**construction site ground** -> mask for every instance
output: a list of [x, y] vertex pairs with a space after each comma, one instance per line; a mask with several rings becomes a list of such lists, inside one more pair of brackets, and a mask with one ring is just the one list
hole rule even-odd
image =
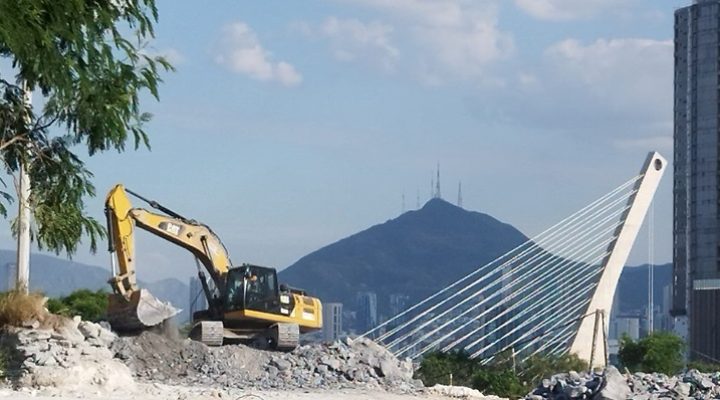
[[420, 393], [414, 394], [395, 394], [380, 390], [301, 390], [265, 391], [204, 388], [155, 384], [139, 384], [132, 392], [117, 392], [109, 394], [100, 392], [84, 391], [66, 391], [51, 389], [38, 390], [34, 389], [13, 390], [9, 389], [0, 390], [0, 399], [39, 400], [90, 399], [126, 400], [130, 397], [134, 400], [201, 400], [226, 399], [237, 400], [241, 399], [256, 400], [393, 400], [430, 399], [441, 400], [458, 398], [438, 395]]

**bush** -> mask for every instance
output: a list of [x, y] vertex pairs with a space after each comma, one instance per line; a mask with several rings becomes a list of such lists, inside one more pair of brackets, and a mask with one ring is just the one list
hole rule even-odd
[[431, 386], [437, 384], [450, 384], [450, 374], [452, 373], [454, 385], [471, 387], [489, 395], [512, 398], [521, 398], [530, 391], [544, 378], [562, 372], [587, 370], [588, 364], [574, 355], [553, 356], [537, 355], [532, 357], [517, 365], [513, 361], [512, 356], [508, 353], [498, 354], [493, 362], [487, 365], [482, 365], [481, 360], [470, 358], [467, 353], [460, 352], [446, 353], [435, 352], [425, 356], [415, 377], [421, 379], [426, 386]]
[[426, 386], [432, 386], [436, 384], [450, 385], [450, 376], [452, 373], [452, 384], [462, 386], [472, 386], [473, 375], [480, 367], [478, 362], [470, 358], [468, 354], [464, 352], [450, 352], [446, 353], [438, 352], [433, 352], [424, 357], [420, 366], [416, 374], [416, 379], [421, 379]]
[[687, 369], [694, 369], [700, 372], [705, 373], [715, 373], [720, 372], [720, 364], [717, 364], [700, 361], [694, 361], [689, 363], [688, 364]]
[[104, 319], [108, 303], [107, 293], [103, 290], [93, 291], [86, 289], [81, 289], [73, 292], [70, 295], [56, 299], [50, 299], [48, 302], [48, 310], [55, 314], [71, 317], [78, 315], [84, 320], [97, 322]]
[[0, 327], [8, 326], [21, 326], [25, 322], [33, 320], [42, 321], [45, 317], [46, 313], [45, 308], [45, 297], [38, 293], [26, 293], [22, 291], [13, 290], [8, 292], [0, 293]]
[[528, 387], [522, 383], [518, 375], [511, 369], [497, 369], [493, 367], [485, 367], [476, 372], [473, 377], [472, 383], [472, 387], [480, 391], [485, 394], [491, 394], [502, 397], [515, 399], [524, 397], [529, 391]]
[[683, 358], [683, 351], [685, 347], [684, 341], [679, 337], [673, 334], [665, 332], [657, 332], [643, 338], [636, 342], [626, 335], [621, 339], [620, 348], [618, 353], [618, 357], [621, 364], [633, 372], [658, 372], [670, 375], [676, 374], [682, 370], [684, 366]]
[[531, 388], [533, 387], [543, 379], [558, 373], [565, 373], [570, 371], [574, 371], [578, 372], [587, 370], [589, 366], [587, 362], [581, 359], [575, 354], [560, 355], [562, 356], [539, 355], [535, 355], [527, 359], [522, 365], [520, 375], [523, 381], [531, 384]]

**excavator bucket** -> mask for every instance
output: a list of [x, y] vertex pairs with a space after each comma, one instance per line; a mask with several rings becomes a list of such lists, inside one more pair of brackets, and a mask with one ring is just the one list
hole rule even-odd
[[107, 318], [113, 329], [120, 332], [127, 332], [143, 330], [160, 324], [164, 321], [178, 314], [181, 310], [177, 309], [167, 302], [162, 302], [154, 296], [146, 289], [140, 289], [132, 293], [129, 300], [122, 296], [117, 294], [110, 294], [108, 300]]

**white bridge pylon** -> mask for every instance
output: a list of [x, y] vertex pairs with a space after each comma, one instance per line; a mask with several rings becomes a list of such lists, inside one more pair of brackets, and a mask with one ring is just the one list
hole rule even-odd
[[520, 361], [539, 354], [555, 356], [572, 352], [596, 366], [603, 366], [607, 358], [604, 340], [607, 336], [607, 325], [601, 316], [609, 317], [615, 292], [621, 272], [667, 165], [666, 160], [657, 153], [650, 153], [640, 173], [600, 198], [533, 238], [442, 289], [363, 335], [374, 339], [384, 345], [397, 356], [416, 359], [431, 351], [462, 351], [487, 363], [499, 357], [517, 357]]

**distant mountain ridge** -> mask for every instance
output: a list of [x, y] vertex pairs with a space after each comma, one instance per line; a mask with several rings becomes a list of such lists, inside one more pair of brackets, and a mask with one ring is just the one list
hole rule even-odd
[[[64, 296], [78, 289], [86, 289], [95, 290], [102, 289], [111, 290], [107, 282], [110, 277], [110, 270], [101, 267], [88, 265], [55, 257], [32, 253], [31, 257], [30, 290], [39, 291], [50, 297], [57, 297]], [[174, 306], [183, 310], [178, 317], [178, 321], [183, 322], [189, 319], [189, 285], [173, 277], [150, 283], [140, 282], [140, 286], [149, 290], [157, 297], [165, 301], [170, 301]], [[13, 285], [9, 280], [15, 275], [8, 270], [8, 266], [16, 263], [16, 252], [9, 250], [0, 250], [0, 290], [6, 290]]]
[[[342, 302], [346, 311], [357, 311], [356, 296], [361, 292], [374, 292], [377, 297], [377, 312], [379, 318], [392, 316], [390, 297], [397, 294], [409, 296], [407, 304], [412, 305], [528, 240], [519, 230], [486, 214], [466, 210], [439, 199], [433, 199], [419, 210], [407, 212], [395, 218], [333, 243], [305, 256], [280, 273], [280, 281], [304, 289], [326, 302]], [[635, 313], [647, 305], [647, 266], [625, 268], [621, 277], [617, 293], [617, 313]], [[661, 305], [663, 288], [670, 283], [672, 265], [664, 264], [655, 267], [655, 304]]]
[[280, 280], [304, 289], [328, 302], [342, 302], [348, 308], [353, 309], [357, 292], [370, 291], [376, 293], [379, 313], [387, 316], [389, 309], [389, 297], [394, 294], [407, 295], [411, 304], [423, 298], [528, 240], [519, 230], [486, 214], [466, 210], [439, 199], [432, 199], [420, 209], [407, 212], [382, 224], [377, 225], [322, 248], [304, 257], [280, 273]]

